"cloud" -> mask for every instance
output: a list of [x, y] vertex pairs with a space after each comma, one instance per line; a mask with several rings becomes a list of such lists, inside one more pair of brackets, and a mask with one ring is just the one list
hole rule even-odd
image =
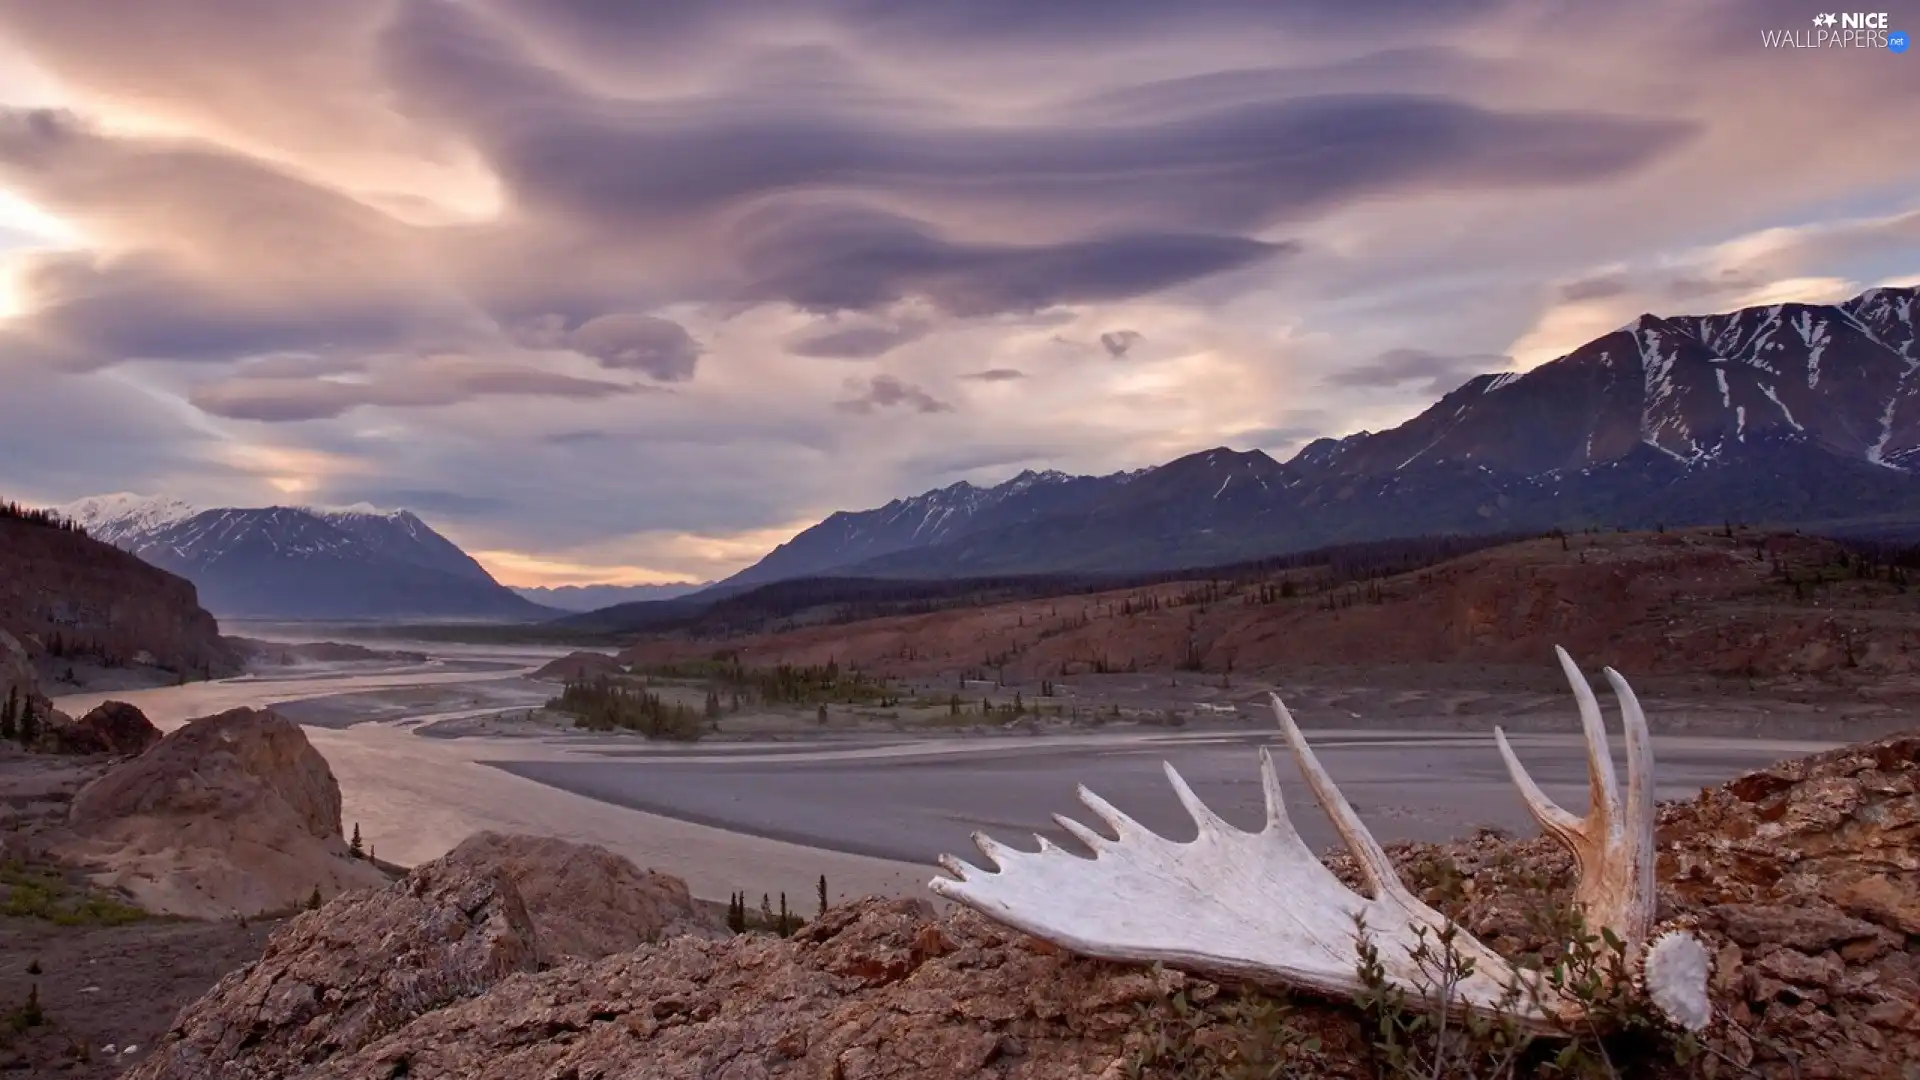
[[1569, 282], [1560, 286], [1558, 292], [1563, 301], [1571, 303], [1609, 298], [1621, 295], [1631, 287], [1627, 277], [1623, 272], [1611, 271]]
[[673, 321], [655, 316], [627, 313], [598, 316], [566, 334], [566, 347], [594, 359], [607, 368], [640, 371], [664, 382], [678, 382], [692, 378], [702, 349], [687, 330]]
[[[832, 510], [873, 505], [962, 476], [985, 483], [1024, 467], [1107, 473], [1224, 442], [1273, 448], [1406, 419], [1478, 369], [1540, 362], [1647, 311], [1709, 310], [1913, 278], [1920, 132], [1902, 110], [1920, 91], [1920, 67], [1753, 46], [1753, 32], [1805, 20], [1786, 0], [1537, 5], [1500, 0], [1384, 0], [1360, 4], [809, 0], [617, 4], [594, 0], [106, 0], [89, 4], [0, 0], [0, 208], [0, 485], [57, 501], [104, 490], [162, 490], [210, 504], [292, 498], [415, 504], [471, 549], [586, 568], [722, 575]], [[1121, 327], [1150, 342], [1153, 364], [1112, 362]], [[886, 423], [966, 407], [966, 422]], [[827, 360], [881, 361], [856, 382]]]
[[938, 399], [919, 387], [905, 382], [891, 375], [881, 374], [873, 377], [862, 386], [856, 381], [851, 388], [859, 391], [858, 396], [837, 402], [836, 408], [852, 413], [869, 414], [878, 409], [905, 408], [918, 413], [927, 414], [953, 411], [952, 405]]
[[796, 356], [858, 360], [875, 359], [927, 336], [935, 327], [927, 320], [907, 319], [890, 322], [851, 322], [830, 318], [792, 336], [786, 342], [787, 351]]
[[344, 381], [278, 376], [249, 375], [203, 384], [193, 389], [188, 399], [205, 413], [230, 419], [275, 422], [300, 421], [332, 418], [365, 405], [398, 408], [441, 407], [489, 396], [532, 396], [591, 399], [636, 393], [636, 386], [548, 372], [469, 363], [457, 358], [436, 358], [401, 374], [390, 374], [371, 381]]
[[1373, 389], [1387, 389], [1410, 383], [1418, 384], [1418, 393], [1437, 397], [1451, 391], [1475, 375], [1509, 370], [1513, 362], [1510, 356], [1481, 354], [1449, 355], [1414, 348], [1399, 348], [1383, 352], [1370, 361], [1348, 367], [1326, 377], [1326, 383], [1337, 386]]
[[1112, 358], [1117, 359], [1125, 357], [1130, 349], [1145, 336], [1134, 330], [1123, 329], [1117, 331], [1103, 332], [1099, 337], [1100, 344]]
[[1116, 234], [1049, 245], [971, 244], [946, 239], [923, 222], [851, 206], [790, 203], [756, 210], [733, 235], [734, 251], [746, 277], [745, 296], [760, 300], [783, 300], [810, 311], [871, 310], [912, 298], [923, 298], [950, 315], [964, 317], [1037, 310], [1059, 304], [1125, 299], [1292, 252], [1293, 245], [1226, 236], [1164, 233]]

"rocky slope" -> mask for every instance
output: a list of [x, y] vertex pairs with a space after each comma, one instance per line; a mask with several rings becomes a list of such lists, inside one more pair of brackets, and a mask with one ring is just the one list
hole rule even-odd
[[[1298, 1078], [1375, 1076], [1362, 1013], [1346, 1003], [1298, 997], [1257, 1018], [1262, 999], [1179, 974], [1085, 961], [964, 912], [939, 915], [920, 901], [865, 901], [832, 909], [789, 940], [755, 934], [713, 940], [685, 937], [541, 970], [537, 930], [518, 889], [505, 875], [436, 862], [383, 892], [353, 894], [282, 928], [259, 963], [232, 975], [182, 1015], [155, 1054], [128, 1075], [140, 1080], [219, 1076], [295, 1080], [750, 1077], [1101, 1078], [1284, 1074]], [[1920, 733], [1783, 764], [1662, 809], [1658, 843], [1663, 915], [1692, 917], [1717, 954], [1712, 996], [1719, 1020], [1706, 1039], [1719, 1069], [1768, 1077], [1906, 1078], [1920, 1061], [1920, 737]], [[1393, 853], [1409, 883], [1492, 946], [1514, 957], [1553, 945], [1558, 932], [1538, 915], [1565, 902], [1570, 860], [1549, 842], [1482, 835], [1456, 845], [1399, 847]], [[1698, 1075], [1655, 1047], [1615, 1044], [1619, 1075], [1660, 1077]], [[1525, 1059], [1534, 1073], [1550, 1051]], [[1228, 1072], [1236, 1059], [1261, 1071]]]
[[296, 908], [317, 888], [326, 897], [344, 890], [384, 884], [387, 878], [368, 861], [349, 857], [341, 826], [341, 794], [329, 767], [298, 726], [272, 712], [238, 709], [188, 722], [147, 751], [111, 769], [74, 796], [68, 823], [74, 835], [57, 854], [90, 870], [97, 885], [123, 890], [145, 911], [203, 918], [220, 918]]
[[990, 489], [961, 482], [869, 510], [833, 514], [725, 583], [724, 588], [811, 575], [942, 578], [1024, 573], [1125, 572], [1207, 566], [1337, 543], [1428, 534], [1721, 523], [1832, 525], [1883, 535], [1920, 535], [1920, 289], [1881, 288], [1835, 305], [1783, 304], [1704, 316], [1645, 316], [1531, 372], [1478, 375], [1396, 429], [1315, 440], [1283, 463], [1261, 452], [1216, 448], [1146, 469], [1098, 477], [1026, 472]]
[[189, 679], [236, 674], [239, 660], [221, 638], [215, 618], [201, 606], [194, 584], [82, 533], [0, 513], [0, 630], [12, 634], [38, 664], [58, 674], [71, 665], [146, 666]]

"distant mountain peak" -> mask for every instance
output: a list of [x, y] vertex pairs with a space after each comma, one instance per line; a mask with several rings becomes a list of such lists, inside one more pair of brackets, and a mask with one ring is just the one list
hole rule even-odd
[[524, 618], [541, 614], [543, 608], [498, 584], [475, 560], [408, 510], [383, 510], [366, 504], [332, 508], [291, 505], [197, 510], [177, 499], [121, 494], [83, 499], [56, 510], [80, 522], [90, 534], [195, 582], [208, 606], [228, 613], [296, 617], [465, 616]]

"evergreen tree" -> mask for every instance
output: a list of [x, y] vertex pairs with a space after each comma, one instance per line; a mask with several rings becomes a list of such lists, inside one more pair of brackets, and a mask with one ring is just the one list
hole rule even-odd
[[307, 910], [318, 910], [322, 905], [322, 898], [320, 889], [317, 884], [312, 891], [307, 901], [306, 906]]
[[17, 728], [19, 701], [17, 688], [10, 688], [8, 696], [3, 706], [0, 706], [0, 739], [11, 741], [17, 739]]
[[360, 828], [356, 821], [349, 844], [349, 853], [351, 857], [358, 859], [364, 856], [363, 843]]
[[828, 887], [826, 878], [823, 873], [818, 880], [817, 886], [819, 914], [824, 915], [828, 906]]
[[25, 699], [22, 703], [20, 714], [17, 720], [17, 737], [21, 746], [30, 749], [38, 742], [41, 731], [40, 719], [35, 712], [31, 699]]

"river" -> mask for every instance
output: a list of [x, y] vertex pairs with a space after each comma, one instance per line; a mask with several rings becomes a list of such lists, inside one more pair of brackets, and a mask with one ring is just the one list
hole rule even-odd
[[[428, 655], [428, 661], [329, 665], [142, 691], [70, 695], [55, 704], [74, 716], [109, 698], [132, 702], [164, 730], [223, 709], [284, 703], [292, 716], [332, 716], [339, 722], [304, 726], [341, 784], [345, 820], [385, 859], [410, 865], [439, 856], [477, 829], [544, 834], [603, 845], [649, 867], [681, 877], [703, 899], [725, 899], [734, 891], [807, 898], [825, 873], [836, 896], [875, 893], [925, 895], [935, 855], [970, 855], [969, 833], [981, 828], [1018, 845], [1037, 830], [1064, 842], [1049, 813], [1085, 815], [1071, 794], [1080, 781], [1167, 836], [1192, 835], [1159, 767], [1173, 761], [1206, 801], [1230, 821], [1257, 828], [1262, 817], [1255, 751], [1278, 734], [1259, 725], [1237, 731], [1108, 730], [1055, 736], [896, 737], [822, 743], [654, 745], [630, 738], [563, 734], [429, 738], [416, 733], [422, 723], [530, 706], [552, 690], [524, 677], [561, 651], [382, 642]], [[1313, 731], [1316, 750], [1380, 840], [1441, 840], [1483, 824], [1532, 832], [1486, 732]], [[1680, 798], [1780, 758], [1827, 748], [1828, 743], [1688, 736], [1658, 738], [1660, 798]], [[1570, 701], [1566, 734], [1519, 734], [1514, 743], [1541, 786], [1575, 813], [1584, 807], [1584, 758]], [[1335, 840], [1323, 816], [1309, 808], [1291, 766], [1282, 765], [1297, 825], [1308, 843], [1321, 847]], [[419, 706], [366, 710], [368, 692], [418, 691]], [[357, 710], [379, 719], [347, 724]]]

